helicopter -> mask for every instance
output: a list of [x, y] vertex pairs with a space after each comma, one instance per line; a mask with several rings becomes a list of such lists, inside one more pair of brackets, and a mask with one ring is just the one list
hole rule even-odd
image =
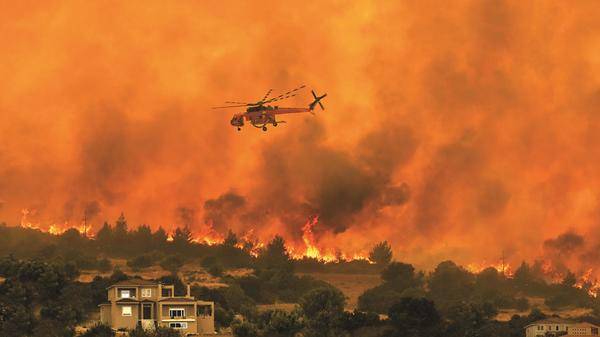
[[314, 115], [314, 108], [318, 105], [323, 110], [325, 109], [321, 101], [327, 94], [319, 96], [311, 89], [314, 100], [306, 107], [281, 107], [268, 104], [283, 100], [297, 95], [298, 91], [306, 87], [302, 84], [301, 86], [275, 97], [268, 98], [273, 89], [268, 90], [266, 94], [258, 102], [251, 103], [226, 101], [225, 104], [235, 104], [226, 106], [213, 107], [213, 109], [220, 109], [242, 107], [247, 107], [245, 112], [233, 115], [230, 124], [235, 127], [240, 131], [244, 125], [244, 120], [248, 121], [254, 127], [267, 131], [267, 125], [271, 124], [275, 127], [281, 123], [287, 123], [284, 121], [276, 119], [276, 115], [284, 114], [310, 112]]

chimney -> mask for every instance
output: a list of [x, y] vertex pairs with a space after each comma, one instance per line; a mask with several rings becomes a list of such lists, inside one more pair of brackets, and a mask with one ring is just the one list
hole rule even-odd
[[186, 288], [187, 290], [187, 297], [191, 297], [191, 293], [190, 286], [189, 283]]
[[158, 292], [157, 296], [159, 300], [162, 298], [162, 283], [159, 282], [158, 285]]

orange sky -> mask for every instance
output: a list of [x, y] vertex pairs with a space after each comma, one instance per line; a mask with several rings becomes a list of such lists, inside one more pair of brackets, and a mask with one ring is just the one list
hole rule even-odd
[[[300, 231], [309, 215], [321, 215], [315, 231], [321, 246], [352, 252], [363, 251], [377, 241], [387, 239], [393, 244], [398, 258], [425, 265], [452, 257], [462, 263], [497, 260], [503, 251], [513, 261], [555, 253], [545, 241], [569, 231], [584, 236], [584, 243], [562, 256], [575, 266], [588, 264], [599, 243], [597, 235], [600, 223], [600, 2], [457, 1], [445, 6], [436, 1], [376, 2], [356, 1], [280, 2], [183, 1], [168, 5], [160, 1], [87, 1], [66, 3], [57, 1], [21, 1], [5, 5], [0, 15], [0, 220], [18, 225], [23, 208], [32, 210], [27, 219], [42, 224], [79, 222], [87, 207], [93, 224], [114, 220], [123, 210], [131, 225], [143, 223], [170, 228], [187, 223], [200, 233], [209, 221], [220, 231], [232, 228], [243, 233], [252, 227], [263, 240], [282, 232], [291, 241], [300, 240]], [[271, 87], [278, 94], [301, 84], [327, 94], [325, 112], [287, 117], [288, 123], [265, 132], [248, 128], [239, 133], [228, 125], [233, 111], [209, 110], [227, 100], [257, 100]], [[290, 107], [309, 103], [308, 92], [287, 102]]]

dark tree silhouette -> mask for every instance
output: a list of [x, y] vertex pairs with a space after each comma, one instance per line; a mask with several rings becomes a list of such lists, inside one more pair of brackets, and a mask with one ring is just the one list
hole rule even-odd
[[100, 230], [97, 232], [96, 237], [96, 242], [99, 248], [103, 250], [108, 251], [110, 248], [111, 244], [113, 240], [113, 231], [109, 224], [105, 221], [104, 223]]
[[440, 334], [441, 316], [437, 311], [432, 301], [424, 298], [412, 298], [408, 297], [402, 299], [397, 303], [391, 306], [388, 313], [389, 318], [391, 323], [396, 330], [396, 336], [434, 336]]
[[374, 247], [369, 254], [369, 259], [379, 265], [387, 265], [391, 261], [393, 253], [391, 247], [387, 241], [383, 241], [374, 246]]
[[292, 262], [285, 246], [285, 240], [280, 236], [275, 236], [272, 241], [268, 243], [266, 248], [262, 251], [259, 257], [262, 267], [268, 269], [276, 269], [287, 272], [292, 272], [293, 268], [293, 262]]
[[338, 289], [331, 287], [324, 287], [315, 289], [309, 292], [300, 299], [300, 307], [306, 319], [306, 336], [329, 336], [333, 337], [342, 335], [342, 327], [344, 308], [346, 301], [344, 295]]

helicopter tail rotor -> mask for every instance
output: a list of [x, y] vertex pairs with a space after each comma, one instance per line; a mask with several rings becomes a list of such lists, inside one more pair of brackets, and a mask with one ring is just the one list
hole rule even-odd
[[311, 90], [311, 92], [314, 98], [314, 100], [313, 102], [309, 104], [309, 111], [310, 109], [311, 113], [315, 113], [313, 111], [316, 105], [318, 104], [321, 109], [324, 110], [325, 110], [323, 105], [321, 102], [321, 100], [327, 96], [327, 94], [323, 94], [322, 96], [317, 96], [317, 94], [313, 91], [315, 90]]

